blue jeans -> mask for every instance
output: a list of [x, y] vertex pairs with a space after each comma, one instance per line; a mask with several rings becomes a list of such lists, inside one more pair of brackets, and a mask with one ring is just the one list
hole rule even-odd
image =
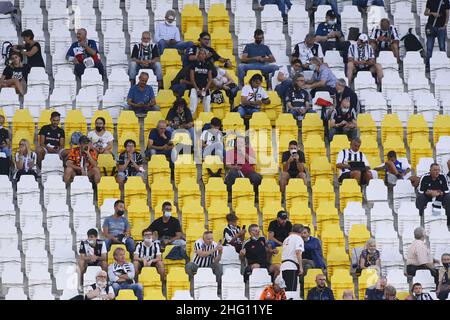
[[[135, 253], [134, 252], [134, 241], [132, 238], [128, 237], [125, 242], [125, 247], [126, 245], [127, 251], [131, 254]], [[105, 243], [108, 251], [109, 251], [113, 243], [112, 244], [112, 240], [108, 239], [105, 239]]]
[[279, 246], [281, 246], [274, 241], [270, 240], [268, 240], [267, 243], [273, 247], [271, 248], [275, 248]]
[[259, 108], [255, 108], [239, 106], [237, 109], [237, 111], [241, 116], [243, 119], [245, 115], [251, 115], [256, 112], [260, 112], [260, 110]]
[[[291, 113], [296, 120], [298, 120], [298, 117], [301, 115], [299, 111], [294, 109], [295, 110], [290, 110], [289, 113]], [[309, 109], [305, 112], [308, 113], [315, 113], [317, 112], [312, 109]], [[304, 114], [303, 116], [305, 116]]]
[[286, 80], [285, 80], [276, 86], [274, 89], [277, 93], [284, 105], [284, 101], [286, 93], [289, 88], [292, 84], [292, 80], [288, 79]]
[[272, 64], [250, 63], [246, 64], [242, 63], [238, 65], [238, 71], [239, 85], [241, 86], [245, 85], [243, 84], [244, 78], [248, 70], [260, 70], [263, 74], [267, 74], [272, 73], [278, 70], [280, 66], [273, 64]]
[[112, 287], [116, 296], [116, 298], [118, 294], [121, 289], [129, 289], [133, 290], [134, 293], [138, 300], [143, 300], [143, 288], [141, 284], [137, 283], [130, 284], [128, 283], [118, 283], [116, 282], [112, 284]]
[[175, 84], [170, 87], [170, 88], [174, 93], [176, 96], [181, 98], [183, 97], [186, 90], [190, 89], [190, 86], [186, 84]]
[[158, 43], [160, 54], [161, 56], [166, 48], [174, 48], [178, 50], [185, 50], [193, 45], [193, 42], [190, 41], [186, 42], [181, 41], [176, 43], [176, 44], [171, 45], [167, 44], [165, 40], [161, 39]]
[[314, 0], [313, 3], [314, 6], [316, 7], [320, 5], [325, 5], [329, 4], [337, 16], [340, 16], [339, 11], [337, 5], [337, 0]]
[[134, 81], [136, 77], [141, 69], [152, 69], [158, 81], [162, 81], [163, 79], [161, 63], [158, 61], [149, 65], [148, 67], [141, 66], [141, 65], [133, 61], [131, 61], [129, 69], [129, 75], [130, 81]]
[[263, 6], [267, 4], [276, 4], [282, 15], [282, 16], [286, 16], [292, 5], [291, 1], [289, 0], [261, 0], [260, 5]]
[[7, 158], [10, 158], [11, 156], [11, 149], [10, 149], [6, 147], [0, 147], [0, 152], [1, 152], [5, 153]]
[[[75, 64], [75, 73], [76, 77], [81, 79], [82, 74], [83, 75], [86, 68], [84, 64], [82, 63], [77, 63], [79, 64]], [[105, 78], [105, 74], [104, 67], [102, 63], [103, 62], [97, 62], [94, 67], [97, 68], [100, 74], [101, 75], [103, 80]]]
[[[363, 8], [367, 8], [368, 6], [368, 0], [353, 0], [351, 5], [358, 6], [359, 9]], [[384, 7], [384, 1], [382, 0], [373, 0], [371, 5], [374, 6], [380, 6]], [[336, 0], [332, 0], [334, 1]]]
[[445, 51], [446, 39], [446, 28], [444, 27], [440, 28], [436, 27], [431, 27], [430, 29], [431, 33], [426, 35], [427, 43], [426, 41], [427, 49], [427, 64], [429, 67], [429, 60], [432, 56], [432, 55], [435, 39], [437, 36], [440, 51]]

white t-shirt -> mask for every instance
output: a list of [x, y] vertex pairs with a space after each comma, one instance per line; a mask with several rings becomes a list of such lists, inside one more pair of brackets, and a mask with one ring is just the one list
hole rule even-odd
[[217, 76], [213, 79], [213, 83], [217, 86], [219, 86], [223, 85], [228, 82], [228, 80], [226, 76], [226, 70], [225, 70], [221, 68], [217, 68]]
[[[296, 234], [291, 234], [283, 241], [282, 252], [282, 261], [287, 260], [298, 261], [296, 253], [297, 250], [301, 250], [301, 252], [304, 252], [304, 242], [300, 235]], [[287, 261], [281, 264], [280, 271], [289, 270], [297, 270], [297, 266], [292, 262]]]
[[91, 141], [95, 148], [96, 147], [101, 147], [106, 148], [109, 142], [115, 141], [113, 136], [109, 131], [105, 131], [103, 135], [102, 136], [98, 136], [96, 131], [95, 130], [88, 132], [88, 137]]
[[258, 87], [259, 88], [254, 88], [249, 84], [250, 85], [245, 85], [242, 89], [241, 93], [241, 97], [247, 97], [248, 102], [249, 101], [260, 101], [264, 99], [268, 99], [269, 97], [267, 93], [262, 86]]
[[203, 141], [205, 142], [207, 146], [209, 146], [214, 143], [219, 142], [219, 143], [223, 143], [223, 136], [220, 130], [212, 129], [207, 129], [209, 130], [204, 130], [201, 135], [201, 141]]
[[[114, 297], [115, 297], [114, 291], [112, 287], [110, 286], [108, 290], [108, 294], [106, 291], [106, 288], [101, 288], [100, 291], [100, 295], [109, 295], [111, 292]], [[88, 286], [86, 292], [86, 294], [95, 290], [91, 287], [93, 286]], [[103, 300], [102, 298], [98, 297], [94, 298], [90, 300]]]

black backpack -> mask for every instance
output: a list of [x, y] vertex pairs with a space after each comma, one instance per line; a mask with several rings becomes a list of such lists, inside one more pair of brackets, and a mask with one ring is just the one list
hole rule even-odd
[[215, 90], [211, 95], [211, 103], [217, 104], [221, 104], [225, 102], [224, 96], [221, 90]]
[[418, 39], [413, 33], [412, 35], [412, 28], [409, 28], [408, 32], [405, 36], [401, 38], [401, 41], [404, 41], [404, 43], [406, 51], [421, 51], [423, 50], [423, 46], [422, 45]]

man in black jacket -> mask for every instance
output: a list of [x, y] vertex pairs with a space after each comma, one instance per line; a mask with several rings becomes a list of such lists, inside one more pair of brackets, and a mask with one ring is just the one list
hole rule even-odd
[[307, 300], [335, 300], [334, 295], [332, 290], [326, 286], [326, 277], [322, 274], [318, 274], [316, 277], [316, 282], [317, 286], [309, 290], [307, 297]]

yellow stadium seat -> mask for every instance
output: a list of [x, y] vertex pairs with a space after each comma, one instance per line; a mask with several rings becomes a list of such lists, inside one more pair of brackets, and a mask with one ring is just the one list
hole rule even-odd
[[208, 224], [209, 230], [215, 230], [224, 231], [219, 226], [225, 225], [227, 224], [226, 219], [226, 215], [230, 213], [230, 209], [229, 209], [227, 201], [223, 200], [216, 200], [207, 208], [208, 216]]
[[11, 145], [12, 147], [12, 154], [16, 154], [15, 153], [19, 148], [19, 144], [21, 139], [26, 139], [30, 142], [31, 146], [34, 141], [34, 136], [30, 135], [30, 132], [26, 130], [22, 129], [20, 130], [18, 130], [12, 137]]
[[98, 166], [101, 172], [102, 176], [115, 176], [117, 167], [116, 162], [112, 154], [99, 154], [97, 160]]
[[279, 166], [278, 164], [272, 155], [269, 155], [264, 152], [266, 151], [258, 151], [257, 156], [256, 172], [260, 173], [263, 177], [263, 179], [275, 179], [275, 180], [278, 185], [279, 177]]
[[344, 179], [341, 186], [340, 187], [339, 191], [340, 197], [340, 211], [343, 212], [346, 207], [348, 202], [361, 202], [362, 204], [362, 193], [361, 188], [358, 183], [355, 179]]
[[338, 153], [344, 149], [348, 149], [350, 145], [350, 143], [346, 135], [335, 135], [332, 140], [330, 144], [330, 162], [332, 165], [333, 169], [335, 173], [337, 172], [336, 163]]
[[[265, 88], [267, 88], [267, 84], [265, 78], [260, 70], [251, 70], [247, 71], [246, 75], [244, 78], [244, 84], [249, 84], [249, 81], [253, 75], [258, 74], [259, 74], [262, 76], [263, 80], [261, 86]], [[240, 98], [240, 96], [237, 96], [238, 99], [238, 97]], [[237, 106], [236, 103], [235, 106]], [[240, 99], [239, 101], [240, 104]]]
[[254, 204], [254, 201], [246, 199], [247, 200], [241, 200], [237, 205], [235, 210], [235, 214], [239, 217], [239, 222], [241, 226], [246, 225], [247, 227], [252, 224], [256, 224], [259, 225], [259, 218], [257, 210]]
[[153, 181], [159, 178], [168, 178], [170, 181], [170, 176], [171, 172], [169, 163], [167, 160], [165, 155], [153, 155], [148, 163], [148, 182], [150, 186], [153, 182]]
[[271, 121], [271, 125], [274, 126], [278, 115], [282, 113], [282, 102], [277, 92], [273, 91], [267, 91], [270, 100], [270, 104], [263, 104], [261, 107], [261, 111], [265, 113]]
[[86, 119], [82, 113], [81, 110], [77, 109], [79, 110], [69, 110], [67, 111], [64, 125], [65, 135], [65, 146], [66, 148], [70, 148], [70, 143], [72, 134], [75, 132], [80, 132], [84, 134], [87, 134], [87, 124]]
[[233, 54], [233, 51], [228, 49], [218, 49], [220, 50], [216, 50], [219, 56], [220, 56], [225, 59], [229, 59], [232, 63], [232, 67], [230, 68], [225, 68], [222, 62], [218, 61], [215, 62], [215, 65], [224, 69], [228, 71], [228, 74], [232, 77], [236, 84], [238, 81], [237, 77], [234, 72], [235, 71], [237, 67], [236, 58]]
[[54, 109], [43, 109], [45, 110], [41, 110], [40, 115], [38, 119], [38, 127], [39, 129], [45, 125], [49, 124], [50, 122], [51, 113], [55, 111]]
[[288, 212], [289, 212], [289, 219], [292, 223], [293, 224], [300, 224], [310, 226], [311, 232], [311, 234], [314, 234], [314, 229], [312, 215], [311, 210], [308, 205], [308, 201], [296, 201]]
[[222, 122], [223, 127], [223, 131], [226, 132], [230, 130], [237, 131], [241, 133], [239, 134], [243, 134], [245, 133], [245, 129], [244, 122], [239, 113], [237, 112], [228, 112]]
[[399, 118], [397, 114], [386, 114], [383, 119], [381, 123], [381, 132], [382, 140], [381, 140], [383, 144], [388, 136], [392, 135], [396, 136], [400, 136], [403, 141], [403, 125]]
[[237, 178], [232, 186], [232, 207], [235, 208], [237, 207], [239, 201], [243, 200], [254, 199], [254, 195], [255, 197], [253, 186], [248, 178]]
[[202, 127], [206, 124], [211, 122], [211, 120], [214, 116], [214, 113], [210, 112], [201, 112], [196, 120], [201, 126]]
[[362, 270], [361, 274], [358, 279], [358, 290], [359, 300], [364, 300], [365, 294], [365, 292], [367, 288], [375, 285], [378, 280], [379, 276], [376, 270], [377, 269], [366, 268]]
[[[298, 127], [297, 122], [293, 117], [291, 114], [285, 113], [281, 113], [278, 117], [275, 122], [277, 138], [278, 141], [280, 138], [280, 136], [285, 134], [293, 137], [297, 137], [298, 135]], [[287, 148], [288, 146], [281, 145], [280, 148]], [[297, 141], [297, 138], [291, 139]]]
[[219, 156], [215, 155], [207, 155], [204, 159], [202, 166], [202, 180], [204, 184], [207, 184], [209, 180], [209, 175], [208, 170], [209, 168], [212, 173], [217, 173], [220, 169], [221, 171], [221, 176], [224, 177], [224, 164]]
[[304, 183], [303, 179], [297, 178], [291, 178], [293, 179], [289, 179], [288, 185], [286, 187], [286, 193], [285, 191], [286, 199], [286, 209], [290, 212], [292, 207], [294, 203], [299, 202], [304, 202], [308, 203], [309, 197], [309, 196], [306, 185]]
[[222, 178], [216, 177], [211, 177], [213, 178], [209, 178], [208, 182], [205, 186], [205, 207], [208, 208], [217, 201], [227, 201], [228, 197], [227, 188]]
[[333, 172], [331, 163], [329, 162], [327, 157], [324, 157], [320, 156], [315, 158], [313, 162], [311, 163], [310, 168], [311, 184], [314, 184], [317, 178], [321, 178], [329, 180], [331, 183], [333, 180]]
[[151, 204], [154, 210], [161, 210], [157, 205], [165, 201], [174, 202], [174, 194], [173, 187], [170, 181], [170, 177], [168, 178], [159, 177], [159, 178], [153, 180], [153, 182], [150, 187], [151, 191]]
[[201, 199], [201, 194], [199, 186], [197, 182], [197, 179], [192, 177], [188, 177], [181, 180], [178, 186], [178, 208], [182, 208], [185, 202], [186, 203], [189, 201], [195, 201], [199, 203], [200, 203]]
[[228, 98], [224, 98], [227, 97], [226, 94], [225, 90], [220, 90], [224, 99], [223, 103], [219, 104], [217, 103], [211, 102], [211, 111], [214, 115], [214, 117], [216, 117], [222, 120], [230, 111], [230, 103]]
[[345, 250], [345, 247], [336, 247], [329, 251], [326, 259], [327, 263], [328, 276], [331, 277], [333, 276], [333, 272], [337, 269], [346, 269], [348, 274], [348, 272], [350, 264], [350, 260]]
[[134, 290], [128, 289], [121, 289], [115, 299], [116, 300], [138, 300], [138, 299], [135, 295], [133, 291]]
[[198, 27], [203, 28], [203, 17], [201, 12], [197, 4], [185, 4], [181, 12], [181, 31], [184, 35], [189, 25], [189, 27], [195, 26]]
[[411, 115], [407, 122], [407, 141], [408, 145], [410, 145], [413, 139], [413, 137], [418, 136], [425, 136], [428, 140], [429, 132], [428, 124], [424, 118], [424, 116], [420, 114], [414, 114], [412, 115]]
[[194, 221], [190, 223], [190, 225], [185, 229], [186, 231], [186, 252], [188, 256], [193, 256], [190, 254], [193, 254], [193, 249], [195, 241], [201, 238], [202, 238], [203, 234], [206, 230], [205, 231], [204, 223], [200, 222], [196, 222]]
[[[280, 203], [270, 202], [268, 204], [267, 202], [263, 208], [260, 204], [260, 206], [262, 213], [263, 226], [263, 230], [265, 235], [268, 235], [268, 227], [269, 223], [277, 218], [277, 213], [282, 210], [285, 210], [281, 207]], [[289, 217], [289, 219], [292, 223], [292, 215], [290, 213]]]
[[198, 26], [188, 26], [186, 31], [183, 36], [185, 42], [189, 41], [194, 42], [194, 43], [198, 41], [200, 33], [202, 32], [202, 28]]
[[[210, 33], [214, 33], [216, 29], [222, 27], [228, 30], [230, 26], [230, 20], [229, 15], [225, 7], [225, 4], [221, 3], [215, 3], [210, 5], [210, 7], [208, 11], [208, 29]], [[215, 44], [214, 47], [216, 47]]]
[[398, 291], [396, 294], [397, 299], [400, 300], [404, 300], [411, 294], [407, 291]]
[[313, 196], [313, 208], [315, 212], [319, 206], [320, 203], [324, 201], [330, 201], [334, 203], [335, 199], [334, 187], [333, 186], [328, 180], [324, 179], [317, 179], [313, 187], [312, 186]]
[[[35, 125], [34, 120], [29, 110], [27, 109], [17, 109], [14, 114], [12, 118], [12, 135], [13, 137], [16, 133], [16, 132], [20, 130], [25, 131], [27, 132], [29, 136], [33, 136], [34, 138], [35, 129]], [[29, 142], [32, 143], [34, 142], [34, 139]], [[50, 122], [48, 119], [48, 123]]]
[[227, 226], [226, 218], [224, 221], [220, 222], [221, 223], [217, 222], [215, 223], [215, 227], [213, 230], [213, 237], [214, 241], [218, 242], [218, 241], [222, 240], [223, 243], [224, 234], [222, 233]]
[[[385, 160], [387, 160], [387, 153], [390, 151], [395, 151], [398, 159], [399, 158], [406, 157], [406, 149], [403, 140], [402, 136], [398, 135], [394, 135], [390, 134], [386, 138], [383, 143], [384, 157]], [[371, 164], [372, 168], [375, 164]]]
[[272, 129], [270, 121], [265, 113], [261, 112], [257, 112], [259, 113], [254, 113], [252, 117], [249, 122], [250, 127], [249, 134], [250, 144], [254, 150], [258, 153], [266, 154], [270, 154], [272, 149], [272, 138], [271, 140], [272, 133]]
[[127, 216], [129, 220], [138, 219], [143, 219], [150, 220], [150, 209], [149, 209], [147, 200], [144, 198], [140, 198], [142, 199], [136, 199], [132, 202], [130, 204], [127, 208], [127, 212], [128, 214]]
[[312, 135], [317, 136], [319, 136], [323, 141], [324, 130], [323, 121], [318, 113], [307, 113], [305, 117], [302, 121], [302, 138], [304, 142], [308, 140], [308, 137]]
[[106, 122], [105, 126], [106, 130], [114, 134], [114, 123], [112, 118], [110, 114], [107, 110], [96, 110], [93, 115], [92, 117], [91, 128], [92, 130], [95, 126], [95, 121], [100, 117], [104, 118]]
[[141, 272], [138, 277], [138, 282], [144, 287], [144, 291], [146, 288], [150, 288], [154, 290], [157, 290], [161, 291], [162, 289], [162, 285], [161, 280], [156, 268], [152, 267], [145, 267], [141, 269]]
[[119, 199], [120, 197], [120, 190], [115, 178], [116, 177], [108, 176], [102, 176], [100, 181], [97, 186], [98, 190], [98, 205], [100, 208], [103, 204], [104, 199], [112, 198], [113, 199]]
[[330, 225], [339, 224], [340, 219], [339, 216], [338, 212], [334, 205], [334, 202], [328, 201], [325, 200], [320, 202], [319, 206], [316, 211], [316, 219], [317, 231], [319, 235], [320, 235], [325, 228], [326, 226]]
[[177, 159], [174, 163], [175, 169], [174, 168], [175, 174], [175, 181], [176, 185], [178, 185], [182, 179], [190, 177], [197, 177], [197, 170], [196, 165], [191, 154], [182, 154], [180, 156], [179, 154]]
[[189, 228], [193, 225], [200, 224], [204, 227], [201, 228], [204, 229], [205, 221], [205, 217], [204, 210], [199, 201], [191, 199], [185, 202], [183, 206], [180, 208], [182, 212], [182, 226], [183, 230], [187, 230]]
[[307, 139], [303, 141], [306, 164], [305, 164], [309, 169], [309, 167], [316, 157], [326, 157], [326, 149], [325, 144], [321, 136], [317, 134], [310, 134], [307, 138]]
[[360, 135], [365, 134], [371, 135], [375, 137], [377, 137], [377, 128], [375, 122], [372, 117], [370, 113], [359, 113], [357, 117], [357, 126], [360, 131]]
[[136, 219], [130, 220], [130, 229], [131, 237], [136, 241], [142, 241], [143, 239], [142, 235], [142, 231], [148, 228], [150, 224], [150, 218], [147, 219], [137, 218]]
[[273, 202], [277, 203], [281, 205], [281, 195], [280, 188], [275, 179], [270, 179], [266, 178], [264, 179], [263, 179], [261, 184], [259, 187], [259, 204], [260, 208], [264, 207], [266, 203]]
[[157, 125], [160, 120], [165, 120], [161, 111], [149, 111], [146, 116], [144, 120], [144, 136], [145, 140], [147, 140], [150, 132], [152, 129], [157, 128]]
[[305, 298], [309, 290], [317, 286], [316, 281], [316, 276], [322, 274], [323, 276], [323, 272], [322, 269], [315, 268], [311, 269], [308, 269], [305, 276], [304, 277], [304, 286]]
[[124, 193], [125, 205], [127, 206], [132, 202], [138, 199], [147, 199], [148, 195], [147, 189], [145, 184], [142, 178], [138, 176], [129, 176], [124, 186]]
[[175, 246], [173, 245], [167, 245], [165, 249], [162, 253], [162, 257], [165, 268], [165, 273], [167, 277], [168, 273], [174, 268], [180, 268], [184, 270], [185, 266], [185, 261], [184, 259], [178, 260], [167, 259], [167, 257], [171, 251]]
[[165, 49], [163, 54], [160, 58], [160, 62], [164, 73], [169, 69], [176, 69], [180, 70], [182, 66], [182, 61], [177, 49], [170, 48], [166, 48], [168, 49]]
[[450, 115], [446, 114], [448, 115], [437, 115], [434, 122], [433, 127], [433, 143], [436, 144], [441, 136], [450, 136]]
[[156, 290], [152, 288], [144, 288], [144, 295], [143, 300], [155, 300], [159, 301], [166, 300], [161, 290]]
[[[169, 91], [169, 88], [170, 90], [172, 80], [175, 78], [179, 71], [180, 70], [172, 69], [173, 68], [169, 69], [164, 72], [163, 81], [164, 90]], [[156, 101], [158, 101], [159, 92], [158, 91], [158, 96], [156, 97]]]
[[279, 247], [277, 250], [278, 252], [276, 254], [272, 255], [272, 264], [281, 264], [282, 262], [282, 251]]
[[[159, 90], [157, 95], [155, 99], [156, 100], [156, 104], [160, 107], [162, 115], [162, 119], [165, 119], [169, 110], [173, 105], [176, 99], [175, 95], [174, 95], [173, 91], [165, 87], [165, 89], [161, 90]], [[164, 83], [164, 79], [163, 77], [163, 81]]]
[[361, 135], [361, 142], [360, 151], [362, 152], [367, 156], [376, 157], [380, 158], [379, 150], [380, 151], [379, 145], [376, 139], [376, 134], [375, 136], [367, 134], [363, 134], [365, 135]]
[[229, 31], [229, 27], [217, 26], [219, 27], [214, 28], [214, 30], [211, 34], [211, 45], [215, 48], [229, 50], [233, 50], [233, 43], [232, 39], [231, 34]]
[[429, 157], [429, 158], [433, 157], [433, 151], [430, 143], [428, 139], [428, 136], [417, 135], [416, 134], [410, 144], [410, 148], [411, 166], [416, 171], [416, 167], [419, 162], [420, 158], [422, 158]]
[[188, 290], [190, 289], [190, 285], [188, 276], [185, 272], [184, 268], [177, 267], [173, 267], [169, 272], [167, 276], [167, 298], [168, 300], [172, 299], [173, 295], [176, 290]]
[[336, 269], [334, 274], [331, 278], [331, 288], [333, 289], [334, 295], [336, 300], [343, 300], [343, 294], [345, 290], [350, 290], [354, 293], [354, 286], [353, 279], [350, 275], [347, 269]]
[[328, 253], [332, 251], [335, 247], [344, 247], [345, 245], [345, 240], [343, 234], [343, 233], [340, 228], [338, 223], [330, 223], [325, 226], [323, 231], [321, 235], [323, 254], [324, 257], [327, 257]]
[[108, 265], [109, 265], [114, 262], [114, 252], [117, 248], [121, 248], [125, 250], [126, 252], [125, 256], [127, 261], [129, 261], [129, 255], [127, 251], [126, 250], [126, 246], [123, 244], [112, 244], [110, 249], [108, 252]]
[[[139, 137], [139, 130], [140, 128], [138, 119], [133, 111], [125, 110], [120, 112], [120, 114], [118, 118], [117, 127], [117, 134], [119, 138], [125, 133], [133, 132], [135, 135]], [[136, 141], [137, 144], [139, 144], [139, 141]]]
[[171, 140], [175, 146], [179, 144], [182, 144], [188, 146], [192, 146], [193, 144], [193, 142], [189, 133], [187, 132], [174, 132], [174, 133]]

